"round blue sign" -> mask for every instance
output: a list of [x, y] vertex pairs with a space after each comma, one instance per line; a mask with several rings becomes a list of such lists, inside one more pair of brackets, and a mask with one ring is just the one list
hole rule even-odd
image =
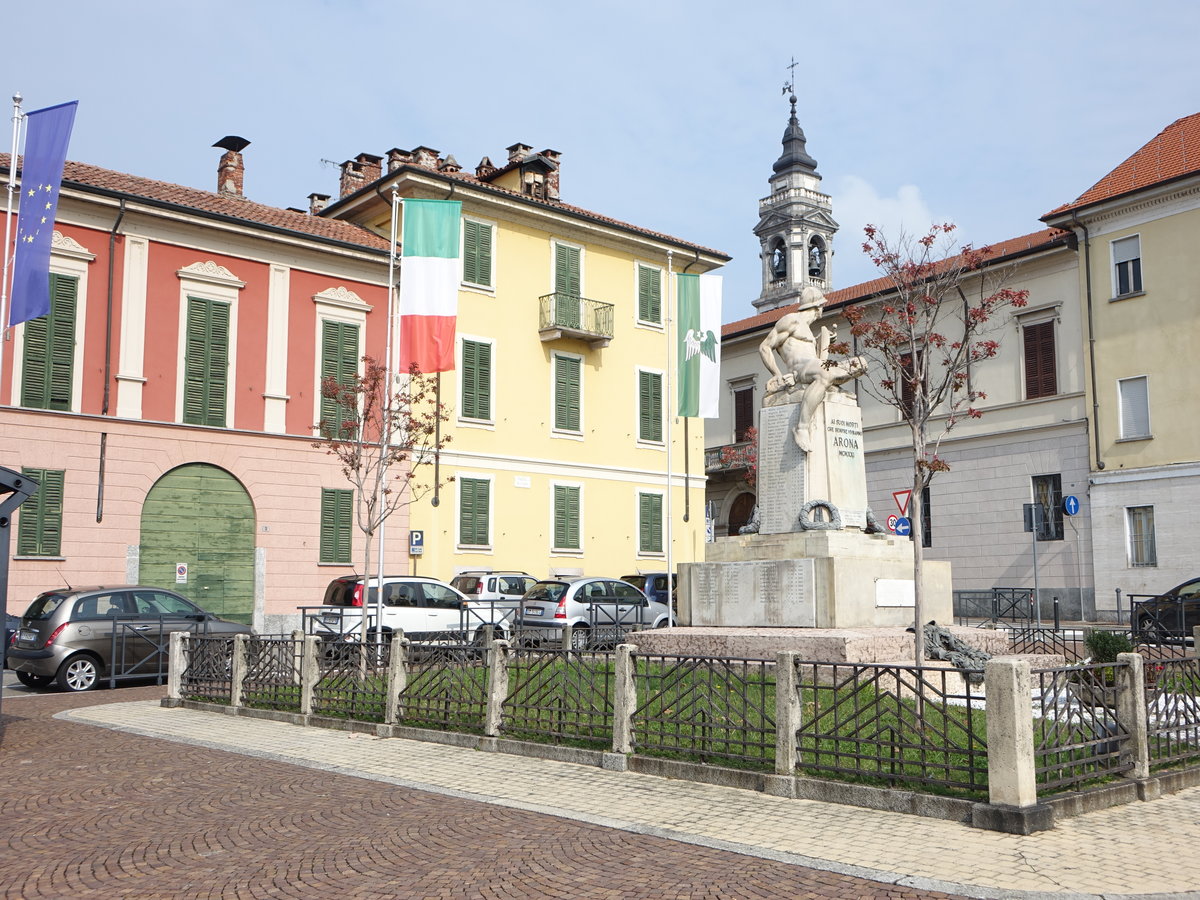
[[1063, 512], [1069, 516], [1075, 516], [1080, 510], [1080, 501], [1075, 495], [1068, 495], [1062, 500]]
[[911, 532], [911, 521], [906, 517], [901, 517], [897, 519], [893, 529], [896, 534], [900, 536], [908, 536]]

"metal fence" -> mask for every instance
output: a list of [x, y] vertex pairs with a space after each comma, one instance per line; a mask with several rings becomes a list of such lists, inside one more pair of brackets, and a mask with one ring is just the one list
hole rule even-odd
[[1048, 627], [1027, 626], [1006, 629], [1010, 643], [1009, 652], [1017, 654], [1062, 654], [1068, 663], [1080, 662], [1091, 657], [1091, 652], [1085, 644], [1090, 634], [1101, 632], [1124, 635], [1129, 639], [1132, 649], [1143, 654], [1148, 662], [1164, 659], [1182, 658], [1188, 656], [1191, 649], [1184, 642], [1164, 643], [1147, 634], [1138, 634], [1127, 628], [1056, 629]]
[[802, 724], [798, 733], [799, 769], [806, 774], [848, 778], [892, 785], [929, 786], [979, 797], [986, 793], [988, 781], [986, 731], [982, 689], [955, 671], [899, 665], [798, 662], [797, 676], [803, 704]]
[[1028, 623], [1037, 619], [1033, 588], [994, 587], [982, 590], [959, 590], [953, 592], [953, 613], [962, 624], [966, 620], [984, 620], [994, 623], [1005, 621], [1017, 623]]
[[407, 663], [405, 684], [399, 694], [397, 721], [403, 724], [477, 733], [482, 732], [486, 713], [488, 690], [487, 655], [472, 643], [442, 643], [423, 645], [409, 645], [410, 657]]
[[1115, 670], [1123, 664], [1083, 665], [1032, 670], [1033, 690], [1035, 775], [1039, 793], [1078, 789], [1096, 781], [1130, 771], [1133, 764], [1122, 754], [1123, 744], [1129, 740], [1128, 724], [1119, 721], [1116, 712]]
[[242, 701], [245, 705], [263, 709], [288, 710], [297, 708], [300, 700], [301, 686], [301, 657], [304, 641], [291, 636], [273, 636], [261, 636], [246, 642], [246, 657], [245, 672], [242, 684]]
[[319, 676], [312, 690], [312, 714], [363, 721], [384, 721], [387, 698], [387, 670], [389, 655], [389, 641], [372, 640], [364, 644], [347, 642], [336, 645], [324, 645], [318, 655]]
[[733, 761], [768, 769], [773, 766], [775, 747], [775, 662], [747, 659], [637, 654], [634, 658], [633, 675], [638, 701], [632, 716], [633, 747], [639, 752], [657, 755], [677, 755], [702, 762]]
[[227, 704], [231, 702], [232, 676], [233, 640], [227, 636], [189, 635], [183, 670], [179, 676], [181, 694], [188, 699]]
[[614, 664], [612, 653], [582, 652], [553, 648], [517, 647], [510, 654], [508, 691], [503, 703], [503, 726], [505, 735], [520, 739], [542, 740], [557, 744], [570, 743], [606, 749], [612, 744]]
[[1191, 760], [1200, 754], [1200, 660], [1191, 658], [1162, 660], [1145, 664], [1146, 698], [1150, 760], [1152, 765], [1162, 765]]

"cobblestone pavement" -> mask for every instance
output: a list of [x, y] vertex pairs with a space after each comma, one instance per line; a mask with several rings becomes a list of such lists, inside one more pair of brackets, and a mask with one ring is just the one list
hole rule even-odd
[[[157, 707], [164, 689], [138, 687], [76, 695], [5, 690], [0, 766], [0, 895], [9, 900], [84, 898], [489, 898], [621, 898], [696, 898], [907, 898], [951, 896], [704, 846], [325, 770], [91, 725], [55, 714], [67, 710], [113, 724], [156, 718], [200, 720], [206, 738], [237, 742], [242, 720]], [[280, 725], [285, 734], [276, 750], [327, 734]], [[361, 738], [344, 744], [345, 764], [358, 751]], [[552, 806], [554, 776], [549, 777], [545, 801]], [[598, 771], [576, 767], [582, 779]]]
[[0, 783], [0, 881], [14, 898], [110, 895], [133, 897], [483, 897], [608, 898], [1007, 897], [1200, 897], [1191, 850], [1200, 840], [1200, 789], [1067, 820], [1050, 832], [1024, 837], [974, 830], [960, 824], [534, 759], [158, 706], [162, 688], [137, 688], [77, 696], [51, 694], [5, 699], [4, 779]]

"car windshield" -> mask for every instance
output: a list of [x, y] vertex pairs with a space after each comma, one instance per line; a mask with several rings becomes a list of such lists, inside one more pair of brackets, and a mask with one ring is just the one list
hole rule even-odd
[[561, 582], [541, 582], [534, 585], [524, 596], [524, 600], [558, 602], [567, 590], [568, 585]]
[[627, 575], [622, 577], [622, 581], [631, 584], [644, 591], [646, 586], [646, 576], [642, 575]]
[[48, 620], [69, 596], [65, 593], [57, 592], [48, 592], [41, 595], [34, 600], [25, 612], [25, 618], [37, 620]]

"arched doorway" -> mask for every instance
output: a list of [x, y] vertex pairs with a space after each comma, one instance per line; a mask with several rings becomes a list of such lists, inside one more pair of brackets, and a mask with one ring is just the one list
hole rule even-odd
[[742, 493], [735, 499], [730, 508], [728, 523], [728, 535], [737, 535], [742, 527], [749, 523], [756, 503], [755, 495], [750, 493]]
[[[248, 492], [231, 474], [215, 466], [197, 463], [180, 466], [163, 475], [148, 492], [142, 511], [139, 581], [144, 584], [172, 588], [215, 615], [248, 624], [252, 623], [254, 602], [255, 515]], [[186, 581], [177, 580], [177, 566], [186, 565]]]

